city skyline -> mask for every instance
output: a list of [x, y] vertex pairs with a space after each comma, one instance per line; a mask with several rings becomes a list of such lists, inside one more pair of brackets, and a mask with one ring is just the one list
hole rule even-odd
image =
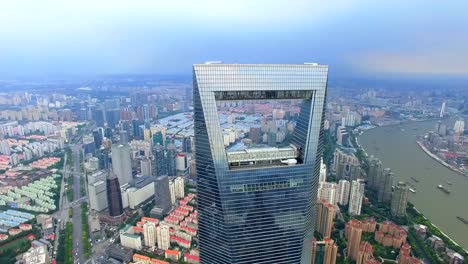
[[450, 1], [294, 0], [218, 1], [214, 0], [134, 1], [125, 0], [75, 1], [49, 0], [36, 1], [3, 1], [0, 7], [0, 263], [31, 264], [343, 264], [425, 264], [436, 263], [465, 264], [468, 260], [468, 210], [464, 210], [468, 196], [468, 62], [468, 1]]

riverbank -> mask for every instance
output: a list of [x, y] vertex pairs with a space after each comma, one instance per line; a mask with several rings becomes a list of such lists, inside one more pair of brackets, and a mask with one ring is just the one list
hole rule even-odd
[[466, 177], [466, 176], [463, 172], [452, 165], [449, 164], [440, 158], [429, 150], [427, 148], [424, 144], [423, 142], [417, 140], [416, 142], [421, 149], [422, 150], [429, 156], [447, 168], [461, 175]]
[[[437, 234], [448, 244], [452, 244], [459, 248], [457, 249], [452, 249], [459, 253], [462, 253], [458, 251], [461, 251], [465, 253], [463, 254], [468, 254], [468, 250], [464, 248], [447, 235], [445, 232], [441, 231], [441, 229], [434, 224], [421, 212], [413, 205], [409, 205], [408, 212], [409, 210], [411, 215], [411, 210], [414, 210], [417, 216], [421, 217], [429, 223], [423, 223], [413, 219], [411, 220], [417, 224], [426, 224], [430, 231], [434, 233], [440, 232], [439, 233], [441, 234]], [[450, 241], [450, 243], [447, 242]]]
[[[387, 139], [386, 142], [391, 142], [392, 140], [387, 138], [389, 134], [390, 135], [400, 134], [404, 134], [405, 141], [409, 141], [405, 143], [399, 143], [404, 145], [402, 146], [397, 146], [393, 143], [385, 144], [386, 147], [382, 147], [376, 148], [372, 155], [376, 156], [376, 157], [381, 159], [382, 151], [391, 154], [387, 156], [395, 157], [393, 153], [401, 153], [401, 151], [404, 151], [403, 146], [408, 146], [408, 144], [414, 144], [415, 141], [413, 137], [414, 129], [409, 129], [405, 127], [401, 129], [396, 125], [389, 125], [391, 126], [379, 127], [382, 129], [391, 129], [384, 133], [378, 132], [381, 134], [380, 139], [383, 135]], [[409, 179], [409, 177], [418, 177], [422, 184], [424, 181], [429, 186], [433, 187], [432, 183], [427, 182], [426, 179], [428, 166], [425, 165], [415, 166], [421, 168], [414, 174], [414, 170], [411, 170], [411, 168], [415, 168], [414, 163], [404, 164], [402, 160], [397, 158], [396, 160], [399, 167], [403, 166], [405, 171], [397, 170], [403, 175]], [[351, 141], [356, 149], [360, 149], [364, 154], [363, 156], [367, 158], [371, 155], [372, 149], [370, 144], [368, 143], [373, 142], [374, 145], [376, 141], [375, 137], [373, 141], [363, 141], [367, 144], [363, 144], [361, 136], [363, 136], [369, 132], [372, 134], [375, 134], [375, 132], [371, 132], [372, 131], [378, 128], [372, 129], [359, 134], [354, 137], [354, 140]], [[451, 237], [445, 232], [441, 231], [437, 224], [437, 226], [424, 215], [420, 210], [413, 207], [421, 217], [428, 222], [433, 230], [437, 230], [441, 235], [445, 237], [447, 241], [449, 241], [454, 245], [461, 248], [466, 255], [466, 249], [465, 249]], [[426, 154], [421, 154], [420, 149], [424, 149], [418, 144], [418, 147], [414, 146], [411, 152], [415, 152], [411, 156], [415, 155], [422, 156], [417, 160], [422, 159], [422, 157], [427, 157]], [[398, 155], [396, 156], [405, 160], [404, 156]], [[432, 157], [428, 160], [433, 160], [439, 157]], [[425, 206], [420, 204], [426, 211], [428, 210]], [[429, 195], [430, 192], [425, 192], [423, 193]], [[437, 219], [439, 224], [442, 219]], [[407, 136], [407, 134], [411, 134], [411, 137]], [[370, 147], [366, 151], [365, 147]], [[447, 219], [442, 220], [447, 222]], [[451, 169], [446, 166], [443, 167]], [[440, 175], [440, 173], [434, 173]], [[442, 175], [446, 175], [443, 172]], [[422, 195], [419, 192], [418, 195]], [[414, 199], [417, 196], [413, 196]], [[430, 199], [433, 199], [432, 195]], [[415, 123], [420, 123], [418, 122], [412, 122]], [[428, 155], [430, 154], [425, 151]], [[439, 164], [443, 165], [442, 163]], [[446, 228], [446, 226], [443, 227]], [[408, 124], [411, 125], [413, 124]], [[393, 166], [388, 166], [391, 167]], [[419, 175], [419, 176], [414, 175]], [[444, 199], [446, 198], [441, 198]]]

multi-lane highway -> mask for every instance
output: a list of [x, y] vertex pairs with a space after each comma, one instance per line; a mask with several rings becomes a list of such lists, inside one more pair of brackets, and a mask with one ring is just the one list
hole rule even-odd
[[[86, 259], [84, 255], [84, 250], [82, 238], [83, 237], [81, 209], [80, 203], [72, 203], [73, 213], [72, 221], [73, 225], [73, 243], [74, 255], [75, 263], [85, 263]], [[75, 201], [81, 198], [81, 189], [80, 178], [82, 177], [81, 168], [81, 145], [75, 144], [77, 145], [72, 145], [74, 168], [72, 175], [73, 177], [73, 196]]]

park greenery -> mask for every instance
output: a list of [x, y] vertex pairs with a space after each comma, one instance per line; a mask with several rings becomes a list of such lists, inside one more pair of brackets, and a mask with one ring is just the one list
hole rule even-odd
[[65, 229], [61, 230], [59, 236], [59, 245], [57, 251], [57, 257], [56, 259], [57, 263], [71, 264], [74, 263], [73, 260], [73, 240], [72, 236], [73, 230], [73, 226], [71, 222], [67, 222]]
[[16, 255], [27, 251], [30, 247], [30, 241], [23, 236], [23, 237], [16, 239], [5, 244], [1, 246], [0, 247], [0, 263], [16, 263], [16, 258], [15, 260]]
[[82, 240], [85, 258], [89, 258], [89, 257], [91, 253], [91, 248], [89, 232], [89, 228], [87, 216], [88, 209], [88, 205], [86, 204], [81, 204], [81, 208], [82, 226]]

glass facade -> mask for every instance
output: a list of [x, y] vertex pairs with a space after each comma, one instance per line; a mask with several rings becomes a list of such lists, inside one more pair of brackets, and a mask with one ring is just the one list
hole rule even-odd
[[[234, 263], [238, 264], [265, 263], [311, 263], [311, 255], [314, 219], [314, 204], [316, 199], [320, 162], [321, 130], [324, 104], [326, 91], [328, 67], [324, 65], [309, 64], [299, 65], [269, 65], [215, 64], [198, 64], [193, 66], [194, 82], [194, 105], [195, 153], [198, 181], [199, 239], [201, 264]], [[297, 163], [291, 164], [273, 164], [269, 166], [257, 166], [236, 167], [230, 166], [223, 140], [216, 104], [217, 100], [268, 100], [289, 99], [303, 99], [292, 141]]]
[[112, 216], [119, 216], [123, 214], [123, 209], [121, 193], [120, 185], [119, 181], [117, 177], [113, 172], [114, 171], [110, 171], [109, 176], [107, 180], [107, 191], [108, 205], [109, 215]]

